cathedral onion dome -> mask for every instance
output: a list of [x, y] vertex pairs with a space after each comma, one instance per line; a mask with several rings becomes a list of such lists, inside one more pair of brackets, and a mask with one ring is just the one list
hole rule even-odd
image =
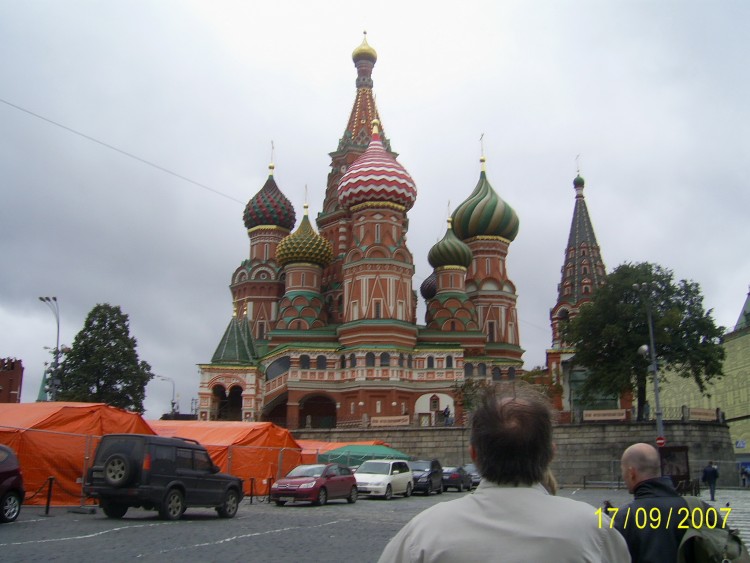
[[498, 236], [513, 242], [518, 232], [519, 222], [517, 214], [493, 189], [486, 177], [485, 158], [481, 157], [482, 167], [479, 181], [471, 195], [457, 207], [452, 216], [453, 220], [453, 230], [458, 237], [463, 240], [481, 236]]
[[292, 263], [313, 263], [325, 268], [333, 260], [333, 251], [331, 243], [314, 231], [308, 217], [307, 209], [309, 205], [305, 204], [305, 211], [303, 219], [295, 232], [285, 237], [279, 242], [276, 252], [277, 259], [282, 266]]
[[428, 301], [435, 297], [437, 290], [437, 276], [434, 270], [422, 283], [420, 286], [420, 292], [423, 298]]
[[373, 133], [367, 149], [349, 168], [339, 181], [338, 192], [339, 203], [344, 207], [348, 208], [364, 202], [388, 202], [397, 204], [409, 209], [413, 206], [417, 195], [416, 187], [413, 180], [405, 169], [385, 150], [378, 131], [379, 121], [373, 119]]
[[276, 226], [291, 231], [296, 221], [296, 215], [290, 200], [281, 192], [276, 183], [273, 176], [274, 166], [272, 162], [269, 166], [269, 176], [261, 190], [252, 197], [246, 206], [243, 217], [245, 225], [248, 230], [261, 226]]
[[583, 188], [585, 183], [583, 178], [582, 178], [579, 173], [573, 181], [573, 184], [575, 188]]
[[452, 218], [449, 218], [447, 230], [444, 238], [434, 245], [430, 250], [428, 254], [428, 261], [433, 268], [439, 268], [445, 266], [460, 266], [468, 269], [473, 259], [473, 254], [470, 248], [455, 235], [451, 227]]
[[377, 60], [377, 54], [375, 50], [369, 45], [367, 41], [366, 33], [365, 31], [363, 40], [361, 44], [353, 51], [352, 56], [353, 62], [356, 63], [360, 60], [364, 59], [370, 61], [374, 64]]

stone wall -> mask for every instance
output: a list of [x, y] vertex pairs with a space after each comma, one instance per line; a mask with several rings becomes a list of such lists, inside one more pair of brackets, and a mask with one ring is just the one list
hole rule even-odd
[[[619, 460], [623, 450], [630, 444], [638, 442], [654, 442], [655, 430], [654, 423], [586, 423], [582, 424], [556, 426], [554, 436], [557, 449], [553, 469], [560, 483], [567, 485], [582, 485], [585, 479], [588, 487], [616, 482], [620, 479]], [[437, 458], [446, 466], [471, 462], [468, 453], [469, 430], [463, 427], [411, 427], [407, 428], [361, 429], [306, 429], [291, 431], [296, 438], [337, 442], [347, 442], [371, 440], [382, 440], [394, 448], [410, 455], [415, 459]], [[677, 422], [665, 421], [665, 433], [669, 446], [685, 445], [689, 447], [690, 472], [693, 478], [699, 478], [703, 467], [710, 459], [720, 463], [720, 486], [738, 486], [738, 475], [729, 430], [726, 424], [707, 422]]]

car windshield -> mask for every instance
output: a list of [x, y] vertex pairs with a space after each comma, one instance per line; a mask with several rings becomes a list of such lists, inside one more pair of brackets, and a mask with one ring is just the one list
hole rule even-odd
[[474, 464], [468, 464], [465, 466], [465, 470], [470, 473], [472, 473], [477, 472], [476, 468]]
[[455, 467], [444, 467], [443, 470], [443, 472], [447, 472], [445, 473], [457, 471], [457, 468]]
[[287, 477], [291, 478], [296, 477], [320, 477], [322, 474], [326, 466], [324, 465], [303, 465], [295, 468], [288, 473]]
[[429, 461], [416, 461], [414, 462], [410, 462], [411, 468], [414, 470], [421, 470], [419, 471], [429, 470], [431, 465]]
[[361, 464], [357, 470], [357, 473], [364, 473], [375, 474], [388, 475], [390, 471], [390, 464], [386, 462], [379, 462], [367, 461]]

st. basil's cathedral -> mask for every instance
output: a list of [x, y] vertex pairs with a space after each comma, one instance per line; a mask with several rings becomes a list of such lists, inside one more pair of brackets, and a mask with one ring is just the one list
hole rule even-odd
[[[275, 180], [273, 163], [267, 181], [248, 203], [243, 216], [249, 239], [249, 255], [232, 274], [230, 285], [234, 313], [209, 364], [200, 364], [199, 420], [270, 421], [289, 429], [401, 425], [429, 426], [464, 419], [456, 391], [466, 380], [511, 381], [524, 373], [516, 307], [517, 293], [506, 269], [506, 257], [520, 227], [516, 212], [490, 185], [483, 156], [477, 186], [450, 215], [444, 237], [430, 249], [427, 258], [433, 270], [418, 289], [427, 306], [423, 325], [417, 318], [418, 295], [413, 286], [414, 258], [407, 244], [408, 214], [418, 195], [417, 185], [398, 161], [374, 101], [372, 73], [378, 56], [366, 39], [351, 54], [357, 72], [355, 100], [345, 129], [331, 158], [324, 201], [314, 229], [306, 205], [296, 230], [296, 211]], [[583, 198], [583, 179], [575, 179], [577, 200], [557, 306], [552, 310], [553, 348], [548, 353], [552, 381], [559, 384], [568, 351], [556, 332], [558, 321], [574, 313], [603, 280], [604, 269]]]

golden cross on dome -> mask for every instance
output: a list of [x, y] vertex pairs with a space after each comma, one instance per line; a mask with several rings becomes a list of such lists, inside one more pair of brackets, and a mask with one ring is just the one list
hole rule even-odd
[[482, 171], [486, 171], [486, 159], [484, 155], [484, 146], [483, 141], [484, 133], [481, 133], [479, 141], [480, 141], [481, 157], [480, 155], [481, 169]]
[[580, 175], [580, 155], [579, 153], [576, 157], [576, 162], [577, 174]]

